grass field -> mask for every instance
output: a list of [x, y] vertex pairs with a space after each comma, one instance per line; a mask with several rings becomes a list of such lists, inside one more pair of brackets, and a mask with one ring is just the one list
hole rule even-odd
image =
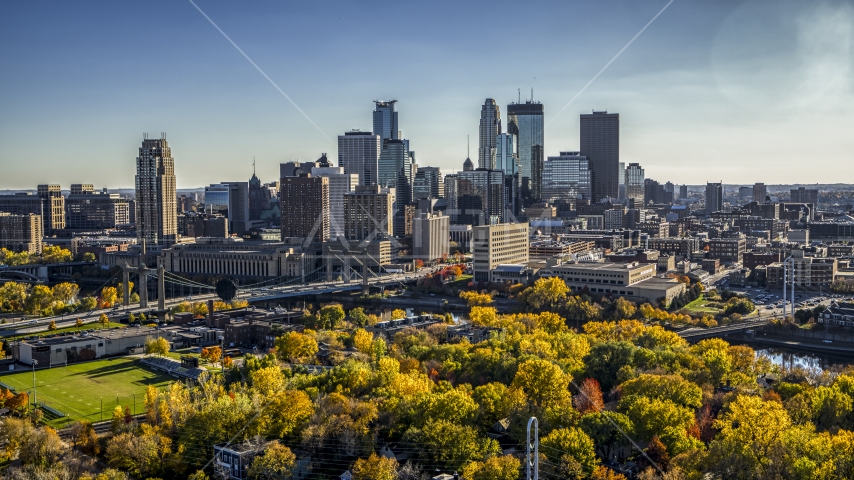
[[[67, 415], [67, 417], [47, 422], [52, 426], [61, 428], [77, 420], [101, 421], [101, 406], [103, 398], [103, 419], [107, 420], [111, 418], [113, 410], [117, 404], [130, 407], [136, 413], [142, 413], [144, 393], [148, 385], [163, 387], [176, 380], [171, 376], [145, 368], [134, 358], [124, 357], [72, 364], [66, 367], [55, 367], [48, 369], [36, 370], [37, 390], [38, 401]], [[25, 370], [15, 373], [5, 373], [0, 376], [0, 382], [14, 388], [19, 392], [29, 391], [33, 401], [31, 389], [33, 384], [32, 371]]]
[[684, 308], [694, 313], [708, 313], [713, 315], [721, 312], [721, 310], [713, 307], [707, 307], [706, 304], [711, 300], [707, 300], [702, 294], [699, 298], [687, 304]]

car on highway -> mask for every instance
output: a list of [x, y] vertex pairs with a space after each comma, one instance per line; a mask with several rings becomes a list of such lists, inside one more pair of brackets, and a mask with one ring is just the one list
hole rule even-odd
[[826, 339], [822, 341], [824, 342], [823, 343], [829, 344], [832, 343], [832, 340]]

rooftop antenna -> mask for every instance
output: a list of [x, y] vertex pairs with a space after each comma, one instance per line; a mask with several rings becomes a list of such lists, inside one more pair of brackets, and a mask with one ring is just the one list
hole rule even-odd
[[255, 169], [255, 156], [253, 156], [253, 175], [254, 177], [256, 172]]
[[467, 135], [467, 158], [470, 158], [470, 137], [471, 136]]
[[517, 90], [518, 100], [517, 98], [517, 103], [521, 103], [521, 90], [519, 87]]
[[534, 90], [532, 86], [531, 91], [531, 101], [533, 104], [534, 98]]

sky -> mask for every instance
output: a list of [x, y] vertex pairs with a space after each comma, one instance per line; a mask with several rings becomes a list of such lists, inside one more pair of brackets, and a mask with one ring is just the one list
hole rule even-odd
[[506, 130], [506, 104], [532, 97], [545, 105], [545, 155], [579, 149], [579, 114], [601, 109], [621, 114], [621, 162], [640, 162], [649, 178], [677, 183], [854, 183], [854, 1], [675, 0], [582, 93], [582, 89], [670, 0], [533, 1], [529, 2], [396, 2], [194, 1], [264, 73], [247, 60], [189, 1], [97, 1], [53, 2], [12, 0], [0, 3], [0, 188], [33, 188], [40, 183], [93, 183], [96, 187], [126, 188], [134, 185], [135, 159], [145, 131], [153, 139], [165, 132], [174, 156], [178, 188], [191, 188], [224, 181], [248, 181], [254, 157], [260, 180], [275, 181], [280, 162], [316, 160], [322, 152], [337, 161], [337, 136], [354, 128], [370, 131], [374, 99], [397, 99], [401, 127], [420, 165], [439, 166], [445, 174], [462, 168], [468, 135], [476, 158], [480, 108], [487, 97], [499, 103]]

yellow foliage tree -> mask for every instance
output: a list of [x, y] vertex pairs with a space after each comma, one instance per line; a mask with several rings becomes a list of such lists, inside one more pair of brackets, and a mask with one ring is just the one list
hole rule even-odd
[[474, 306], [470, 308], [469, 317], [473, 325], [480, 326], [495, 326], [498, 321], [497, 310], [493, 307]]
[[357, 350], [365, 354], [370, 355], [373, 353], [373, 335], [363, 329], [360, 328], [355, 330], [353, 334], [353, 344]]

